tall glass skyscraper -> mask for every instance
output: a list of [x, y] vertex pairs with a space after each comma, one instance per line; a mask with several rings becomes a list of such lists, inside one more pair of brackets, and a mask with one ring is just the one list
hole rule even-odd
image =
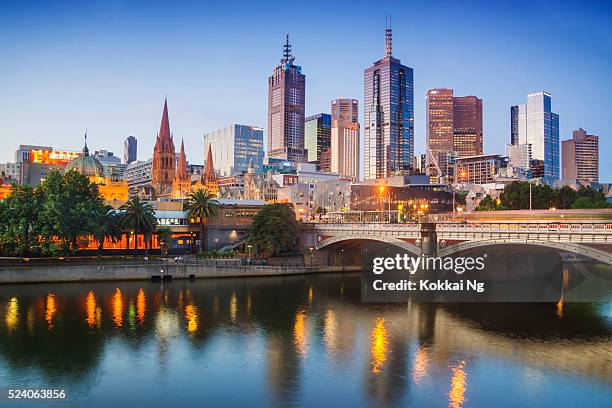
[[324, 164], [325, 160], [321, 160], [324, 155], [328, 154], [331, 144], [331, 114], [322, 113], [310, 116], [305, 119], [304, 134], [304, 145], [307, 152], [307, 161], [316, 164], [319, 170], [329, 172], [331, 168], [327, 168]]
[[215, 170], [222, 176], [233, 176], [247, 171], [250, 161], [252, 161], [255, 170], [260, 171], [263, 166], [263, 130], [258, 127], [238, 124], [235, 124], [204, 134], [204, 146], [211, 146], [211, 148]]
[[133, 136], [128, 136], [124, 143], [124, 163], [129, 164], [137, 160], [137, 139]]
[[364, 71], [364, 111], [365, 115], [364, 134], [365, 163], [364, 172], [364, 179], [375, 179], [400, 174], [410, 174], [414, 148], [414, 97], [413, 74], [412, 68], [402, 65], [400, 60], [392, 57], [392, 31], [389, 24], [385, 31], [385, 56]]
[[301, 67], [293, 64], [295, 58], [291, 55], [291, 46], [287, 35], [284, 47], [283, 58], [275, 68], [269, 79], [268, 110], [268, 157], [284, 159], [295, 162], [305, 161], [304, 140], [305, 98], [305, 76], [301, 71]]
[[532, 159], [541, 161], [543, 164], [543, 175], [548, 177], [559, 178], [560, 174], [559, 129], [559, 116], [551, 111], [551, 94], [544, 92], [536, 92], [528, 95], [526, 104], [517, 105], [511, 107], [511, 140], [513, 144], [531, 144]]

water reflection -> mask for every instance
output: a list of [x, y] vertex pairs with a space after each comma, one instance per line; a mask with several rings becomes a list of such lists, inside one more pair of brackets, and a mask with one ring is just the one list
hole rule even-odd
[[[0, 312], [6, 324], [0, 326], [0, 377], [17, 381], [62, 385], [69, 376], [73, 388], [86, 395], [100, 383], [130, 383], [143, 397], [142, 406], [164, 406], [145, 392], [153, 384], [167, 394], [191, 396], [191, 405], [220, 403], [212, 395], [235, 395], [237, 386], [246, 399], [236, 396], [235, 405], [310, 405], [339, 394], [334, 405], [377, 406], [422, 405], [459, 407], [485, 400], [489, 392], [507, 394], [507, 388], [524, 389], [527, 371], [544, 384], [534, 398], [543, 405], [587, 391], [599, 402], [612, 384], [612, 321], [600, 305], [563, 303], [563, 320], [557, 317], [554, 304], [409, 304], [369, 305], [361, 303], [359, 275], [329, 276], [318, 277], [212, 280], [164, 284], [125, 282], [52, 285], [0, 286]], [[572, 393], [557, 385], [569, 379], [576, 384]], [[220, 390], [203, 394], [195, 391], [212, 384]], [[121, 367], [111, 380], [109, 369], [112, 360]], [[495, 381], [472, 374], [492, 371]], [[522, 405], [511, 394], [507, 404]], [[550, 387], [558, 394], [543, 396]]]
[[378, 318], [376, 321], [371, 333], [371, 372], [378, 375], [381, 371], [387, 359], [388, 335], [385, 325], [385, 318]]
[[466, 387], [467, 375], [465, 371], [465, 361], [462, 361], [455, 365], [451, 367], [452, 374], [451, 383], [451, 387], [449, 393], [449, 407], [454, 408], [461, 408], [466, 399], [465, 400]]

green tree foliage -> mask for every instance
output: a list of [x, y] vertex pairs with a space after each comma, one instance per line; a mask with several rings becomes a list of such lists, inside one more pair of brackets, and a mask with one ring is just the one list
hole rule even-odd
[[205, 252], [208, 248], [207, 220], [216, 214], [220, 205], [218, 201], [216, 200], [215, 195], [204, 189], [200, 189], [189, 194], [185, 203], [185, 210], [188, 211], [189, 217], [199, 224], [200, 249]]
[[[146, 257], [148, 254], [148, 243], [152, 234], [156, 231], [157, 221], [155, 217], [155, 212], [150, 203], [141, 200], [138, 196], [132, 197], [123, 205], [118, 209], [121, 211], [120, 222], [121, 227], [126, 231], [134, 232], [136, 235], [141, 234], [145, 237], [145, 246], [144, 251]], [[135, 248], [137, 251], [137, 239], [135, 239]]]
[[93, 232], [93, 236], [98, 244], [98, 256], [102, 255], [104, 247], [104, 243], [105, 239], [108, 239], [115, 243], [121, 240], [122, 234], [120, 223], [121, 215], [110, 206], [104, 206], [99, 212], [95, 214], [95, 220]]
[[283, 256], [295, 254], [297, 249], [298, 235], [298, 226], [293, 208], [289, 205], [285, 204], [271, 204], [263, 206], [254, 218], [249, 237], [248, 244], [253, 245], [254, 249], [257, 253], [269, 254], [273, 256]]
[[21, 186], [13, 185], [11, 193], [5, 200], [0, 203], [0, 243], [2, 246], [3, 253], [15, 253], [25, 257], [31, 254], [32, 247], [38, 244], [38, 236], [40, 232], [39, 214], [41, 209], [42, 197], [39, 190], [35, 190], [30, 186]]

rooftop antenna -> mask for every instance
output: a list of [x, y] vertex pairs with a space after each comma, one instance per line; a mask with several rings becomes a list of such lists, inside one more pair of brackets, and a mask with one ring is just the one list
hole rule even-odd
[[281, 62], [283, 63], [287, 63], [292, 64], [295, 58], [292, 56], [291, 51], [291, 46], [289, 42], [289, 34], [287, 33], [285, 34], [286, 40], [286, 41], [283, 47], [283, 58]]
[[385, 56], [387, 57], [391, 57], [392, 55], [392, 38], [391, 19], [391, 15], [390, 13], [386, 13], [386, 19], [385, 40]]

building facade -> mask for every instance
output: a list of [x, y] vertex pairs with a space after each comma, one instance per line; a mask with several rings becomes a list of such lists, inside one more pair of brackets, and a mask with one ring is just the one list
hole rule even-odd
[[331, 114], [320, 113], [315, 115], [310, 116], [305, 119], [304, 130], [304, 144], [307, 154], [307, 162], [316, 164], [319, 170], [330, 172], [329, 160], [325, 160], [330, 156], [329, 151], [331, 144]]
[[551, 94], [544, 92], [538, 92], [527, 95], [527, 104], [518, 105], [511, 107], [511, 140], [513, 144], [531, 144], [532, 158], [543, 162], [543, 168], [544, 176], [558, 179], [560, 175], [559, 163], [560, 159], [559, 144], [559, 116], [551, 111]]
[[411, 164], [414, 148], [414, 99], [413, 72], [412, 68], [402, 65], [400, 60], [392, 56], [392, 32], [389, 25], [385, 32], [385, 56], [364, 71], [364, 109], [365, 113], [364, 138], [365, 161], [364, 166], [364, 179], [374, 179], [397, 174], [408, 174], [411, 169]]
[[137, 139], [133, 136], [128, 136], [124, 142], [124, 153], [123, 160], [124, 164], [129, 164], [137, 160]]
[[455, 182], [461, 184], [486, 184], [494, 182], [501, 168], [506, 166], [506, 161], [500, 155], [494, 154], [488, 155], [481, 155], [459, 158], [455, 159], [454, 166]]
[[287, 34], [282, 58], [280, 64], [275, 67], [268, 81], [268, 147], [267, 152], [269, 157], [283, 159], [295, 162], [302, 162], [307, 158], [304, 146], [305, 93], [305, 76], [301, 71], [301, 67], [294, 64], [294, 58], [291, 53], [291, 47]]
[[263, 146], [263, 130], [259, 127], [237, 124], [232, 125], [204, 134], [204, 146], [211, 145], [216, 170], [221, 177], [234, 176], [246, 172], [251, 160], [257, 172], [262, 170], [264, 153]]
[[360, 154], [360, 127], [358, 119], [358, 101], [355, 99], [347, 99], [342, 98], [331, 101], [331, 120], [332, 124], [331, 133], [331, 155], [330, 172], [339, 173], [341, 177], [354, 182], [359, 180]]
[[124, 180], [127, 181], [131, 194], [142, 188], [148, 188], [151, 186], [152, 166], [153, 159], [151, 158], [146, 161], [136, 161], [129, 164], [124, 173]]
[[474, 96], [462, 96], [453, 98], [453, 150], [456, 157], [474, 156], [483, 154], [483, 129], [482, 100]]
[[586, 184], [592, 182], [599, 182], [599, 151], [598, 136], [592, 135], [588, 135], [586, 131], [581, 128], [573, 131], [572, 139], [562, 141], [562, 179], [575, 179]]

